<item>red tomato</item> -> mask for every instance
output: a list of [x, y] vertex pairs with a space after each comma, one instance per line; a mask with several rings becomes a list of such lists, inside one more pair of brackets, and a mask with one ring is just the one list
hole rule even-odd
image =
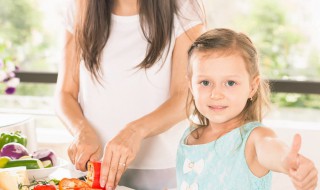
[[47, 184], [45, 185], [36, 185], [34, 188], [34, 190], [56, 190], [56, 189], [54, 185]]
[[74, 188], [66, 188], [63, 190], [103, 190], [101, 189], [94, 188], [88, 187], [76, 187]]

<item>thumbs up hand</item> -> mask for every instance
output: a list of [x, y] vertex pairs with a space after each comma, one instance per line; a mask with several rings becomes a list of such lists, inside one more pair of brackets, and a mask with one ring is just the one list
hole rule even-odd
[[285, 165], [284, 165], [287, 171], [288, 169], [289, 173], [291, 171], [297, 171], [300, 165], [300, 159], [301, 155], [299, 153], [301, 146], [301, 136], [297, 134], [294, 137], [292, 144], [290, 148], [290, 150], [288, 154], [285, 159]]
[[294, 137], [292, 145], [291, 145], [289, 153], [288, 153], [283, 162], [283, 166], [288, 172], [288, 176], [290, 177], [293, 184], [297, 190], [313, 190], [316, 188], [318, 180], [318, 172], [313, 162], [299, 153], [301, 146], [301, 137], [298, 133]]

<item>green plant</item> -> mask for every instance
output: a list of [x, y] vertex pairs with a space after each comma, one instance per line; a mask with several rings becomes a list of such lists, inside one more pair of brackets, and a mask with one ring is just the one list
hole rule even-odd
[[[263, 74], [270, 79], [293, 79], [298, 76], [301, 76], [315, 78], [320, 75], [319, 56], [316, 49], [307, 57], [303, 54], [303, 47], [309, 46], [306, 34], [296, 25], [288, 19], [290, 13], [285, 5], [283, 1], [273, 0], [264, 1], [256, 0], [251, 0], [250, 2], [252, 7], [245, 16], [237, 18], [235, 22], [240, 28], [251, 36], [259, 51]], [[291, 93], [276, 93], [272, 95], [272, 102], [281, 107], [306, 107], [320, 109], [319, 102], [320, 98], [319, 95], [293, 94]], [[301, 69], [295, 68], [293, 63], [297, 57], [305, 57], [306, 59], [297, 61], [303, 61], [310, 66], [308, 69]]]

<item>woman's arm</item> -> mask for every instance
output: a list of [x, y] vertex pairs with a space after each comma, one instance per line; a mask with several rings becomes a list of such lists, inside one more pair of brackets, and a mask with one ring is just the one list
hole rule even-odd
[[295, 135], [291, 147], [287, 146], [284, 142], [277, 138], [273, 131], [270, 129], [261, 127], [254, 130], [254, 147], [256, 151], [257, 159], [260, 164], [267, 169], [270, 170], [287, 174], [291, 179], [296, 189], [306, 190], [313, 189], [316, 187], [318, 179], [317, 174], [317, 170], [315, 167], [313, 162], [299, 153], [301, 146], [301, 135]]
[[[103, 187], [106, 183], [106, 187], [115, 187], [118, 183], [127, 166], [133, 161], [140, 147], [142, 140], [149, 137], [162, 133], [177, 123], [186, 118], [186, 113], [185, 109], [188, 85], [187, 86], [186, 73], [188, 60], [187, 53], [188, 49], [192, 43], [204, 30], [203, 25], [198, 25], [193, 27], [177, 38], [173, 52], [170, 91], [170, 98], [156, 109], [152, 112], [130, 123], [116, 136], [105, 146], [101, 172], [100, 182]], [[122, 165], [125, 163], [125, 167], [118, 165]]]
[[80, 106], [78, 102], [79, 82], [79, 64], [77, 64], [75, 57], [75, 43], [74, 39], [73, 34], [67, 32], [66, 37], [66, 42], [64, 54], [64, 61], [59, 68], [58, 77], [55, 96], [56, 102], [56, 112], [59, 118], [62, 120], [69, 131], [74, 137], [74, 140], [69, 147], [68, 154], [72, 163], [75, 164], [76, 168], [84, 171], [86, 162], [90, 159], [95, 160], [99, 159], [102, 152], [102, 149], [96, 133], [85, 118], [83, 114]]

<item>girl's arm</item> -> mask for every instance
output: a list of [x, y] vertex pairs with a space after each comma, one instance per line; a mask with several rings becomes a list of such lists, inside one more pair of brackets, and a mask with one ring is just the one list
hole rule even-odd
[[[159, 134], [165, 131], [177, 123], [186, 118], [186, 114], [185, 107], [188, 87], [186, 79], [186, 74], [188, 59], [187, 52], [192, 43], [203, 31], [203, 25], [197, 25], [178, 37], [176, 41], [173, 53], [170, 90], [170, 98], [152, 112], [130, 123], [116, 136], [105, 146], [103, 159], [102, 160], [101, 180], [100, 182], [103, 187], [106, 183], [106, 187], [115, 187], [118, 183], [127, 166], [133, 161], [140, 147], [140, 145], [143, 139]], [[118, 165], [123, 163], [127, 165], [124, 167]]]
[[75, 44], [73, 34], [67, 32], [66, 37], [66, 41], [64, 53], [64, 61], [59, 67], [58, 77], [55, 96], [56, 102], [56, 112], [59, 118], [63, 121], [70, 133], [74, 136], [74, 140], [69, 147], [68, 152], [69, 157], [72, 163], [75, 164], [76, 168], [85, 171], [85, 165], [88, 160], [95, 160], [99, 159], [102, 153], [102, 149], [96, 133], [85, 118], [78, 102], [79, 82], [79, 68], [77, 63], [76, 63], [74, 47]]
[[291, 179], [296, 189], [303, 190], [315, 189], [318, 180], [317, 173], [318, 173], [313, 162], [299, 153], [301, 146], [301, 135], [295, 135], [292, 145], [289, 148], [284, 142], [277, 138], [274, 132], [270, 129], [262, 127], [258, 127], [253, 132], [253, 137], [254, 147], [259, 164], [265, 168], [270, 170], [287, 174]]

